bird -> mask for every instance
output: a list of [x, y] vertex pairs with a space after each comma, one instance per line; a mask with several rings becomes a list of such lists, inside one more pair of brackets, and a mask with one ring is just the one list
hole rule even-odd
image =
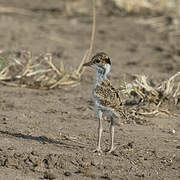
[[109, 56], [106, 53], [102, 52], [98, 52], [92, 57], [90, 61], [83, 64], [83, 67], [92, 67], [96, 72], [94, 79], [94, 85], [92, 91], [93, 100], [94, 104], [94, 108], [96, 115], [98, 119], [98, 134], [97, 147], [94, 152], [102, 153], [103, 152], [101, 148], [101, 140], [103, 129], [103, 117], [105, 116], [110, 118], [110, 147], [107, 153], [111, 153], [115, 150], [114, 141], [114, 127], [117, 122], [116, 119], [118, 119], [126, 115], [125, 114], [123, 108], [123, 104], [122, 100], [121, 95], [118, 89], [114, 88], [107, 76], [111, 69], [111, 60]]

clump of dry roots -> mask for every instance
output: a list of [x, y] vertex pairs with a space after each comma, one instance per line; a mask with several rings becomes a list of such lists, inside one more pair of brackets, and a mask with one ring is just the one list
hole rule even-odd
[[20, 56], [19, 58], [13, 58], [6, 67], [4, 67], [0, 73], [0, 83], [1, 83], [12, 86], [28, 87], [32, 88], [45, 89], [52, 89], [56, 87], [60, 87], [62, 86], [69, 85], [73, 86], [78, 84], [81, 76], [83, 72], [82, 67], [83, 64], [86, 57], [84, 57], [78, 67], [72, 71], [69, 71], [65, 70], [63, 62], [60, 63], [59, 67], [58, 67], [53, 63], [53, 59], [51, 54], [40, 55], [36, 57], [37, 56], [33, 56], [31, 52], [23, 51]]
[[155, 87], [152, 86], [145, 75], [136, 75], [136, 79], [133, 82], [125, 84], [123, 88], [122, 93], [126, 95], [128, 101], [125, 102], [125, 106], [128, 106], [133, 107], [128, 111], [134, 112], [134, 115], [141, 116], [153, 116], [161, 114], [171, 115], [172, 114], [169, 109], [170, 109], [170, 106], [174, 106], [180, 103], [180, 72], [177, 72], [176, 74], [171, 77], [167, 80], [162, 82], [159, 86]]

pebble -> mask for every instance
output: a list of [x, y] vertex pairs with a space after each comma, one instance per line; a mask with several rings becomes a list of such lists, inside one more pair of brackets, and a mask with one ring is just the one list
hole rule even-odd
[[169, 130], [168, 133], [171, 134], [175, 134], [176, 132], [174, 129], [173, 130]]
[[65, 174], [63, 175], [67, 176], [71, 176], [71, 173], [67, 171], [63, 173]]
[[51, 180], [56, 179], [55, 173], [54, 175], [52, 172], [50, 172], [46, 171], [44, 174], [44, 178], [47, 179]]

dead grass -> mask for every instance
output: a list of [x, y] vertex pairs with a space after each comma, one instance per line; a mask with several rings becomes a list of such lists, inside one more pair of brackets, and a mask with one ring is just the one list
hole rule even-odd
[[171, 77], [167, 80], [162, 82], [159, 86], [153, 87], [150, 83], [145, 75], [136, 75], [135, 74], [136, 78], [133, 82], [129, 83], [125, 83], [125, 85], [122, 91], [122, 93], [126, 95], [128, 100], [130, 99], [133, 100], [128, 102], [136, 102], [133, 107], [133, 111], [135, 111], [136, 115], [155, 115], [162, 114], [171, 115], [170, 111], [169, 111], [168, 107], [170, 104], [177, 105], [180, 101], [180, 72], [177, 72], [176, 74]]
[[77, 67], [77, 68], [70, 72], [70, 71], [66, 70], [62, 61], [61, 60], [60, 64], [58, 68], [53, 62], [53, 59], [51, 54], [40, 55], [38, 56], [33, 56], [31, 52], [23, 51], [20, 56], [19, 58], [14, 57], [7, 66], [4, 67], [0, 73], [0, 82], [7, 85], [13, 86], [17, 86], [35, 88], [46, 89], [50, 89], [61, 86], [68, 85], [77, 85], [82, 74], [82, 65], [85, 59], [86, 55], [85, 56]]
[[168, 11], [175, 11], [178, 15], [179, 13], [180, 8], [179, 3], [180, 3], [179, 0], [171, 1], [173, 0], [113, 0], [118, 7], [124, 9], [126, 12], [131, 13], [137, 13], [139, 14], [145, 11], [146, 10], [153, 12], [166, 13]]

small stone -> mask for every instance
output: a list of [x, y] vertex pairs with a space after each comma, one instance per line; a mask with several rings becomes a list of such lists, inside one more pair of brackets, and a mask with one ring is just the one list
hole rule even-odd
[[56, 179], [56, 176], [52, 173], [47, 171], [45, 172], [44, 173], [44, 178], [47, 179], [51, 180]]
[[34, 156], [39, 156], [37, 152], [35, 151], [33, 151], [30, 153]]
[[179, 145], [175, 147], [177, 148], [175, 149], [180, 149], [180, 145]]
[[175, 134], [177, 132], [174, 130], [172, 130], [172, 133]]
[[71, 176], [71, 172], [66, 171], [65, 173], [64, 171], [64, 175], [67, 176]]
[[107, 175], [109, 174], [105, 174], [100, 177], [103, 179], [111, 180], [111, 178]]
[[127, 146], [132, 149], [134, 145], [134, 144], [133, 140], [132, 142], [128, 142]]
[[169, 130], [168, 133], [171, 134], [175, 134], [176, 132], [174, 129], [173, 130]]
[[12, 147], [8, 147], [7, 150], [14, 150], [14, 148]]

